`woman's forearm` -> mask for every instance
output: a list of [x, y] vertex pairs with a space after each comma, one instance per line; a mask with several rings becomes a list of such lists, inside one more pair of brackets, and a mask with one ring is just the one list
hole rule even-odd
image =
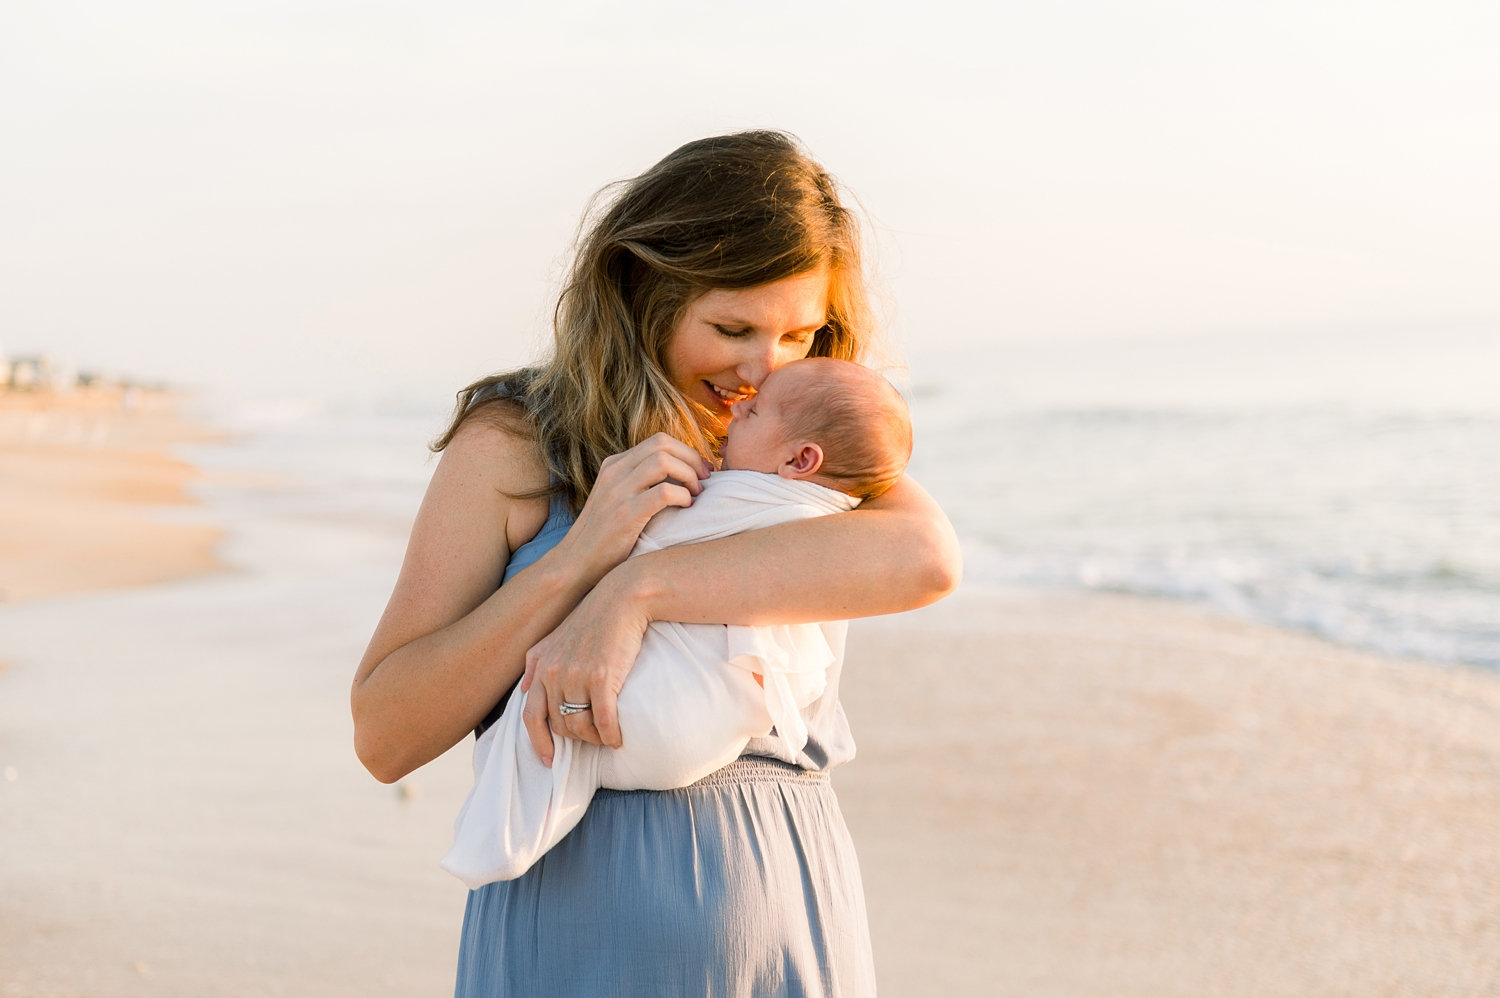
[[455, 435], [444, 454], [419, 511], [395, 590], [355, 675], [351, 698], [357, 756], [376, 777], [389, 783], [438, 756], [465, 736], [522, 674], [528, 650], [557, 627], [606, 573], [625, 559], [644, 525], [665, 505], [687, 505], [709, 471], [705, 461], [683, 443], [659, 434], [604, 463], [590, 500], [563, 538], [537, 561], [496, 589], [513, 550], [537, 535], [549, 508], [545, 501], [513, 499], [512, 494], [534, 490], [547, 480], [546, 465], [526, 436], [474, 421]]
[[522, 673], [527, 650], [560, 623], [588, 590], [588, 580], [570, 571], [568, 566], [545, 559], [522, 572], [457, 621], [396, 647], [358, 676], [351, 694], [357, 756], [378, 779], [391, 783], [440, 755], [471, 731]]
[[847, 619], [909, 610], [937, 601], [958, 586], [962, 561], [951, 525], [934, 501], [916, 484], [905, 478], [885, 496], [850, 513], [803, 520], [699, 544], [677, 546], [630, 559], [604, 578], [601, 595], [652, 620], [750, 625]]
[[[701, 543], [675, 546], [629, 559], [606, 574], [568, 618], [529, 653], [536, 667], [527, 705], [527, 727], [536, 751], [545, 761], [551, 758], [550, 708], [565, 698], [590, 701], [593, 711], [563, 719], [572, 737], [616, 747], [623, 743], [614, 704], [639, 651], [642, 637], [652, 620], [750, 625], [834, 620], [908, 610], [937, 600], [957, 586], [961, 568], [956, 538], [942, 510], [918, 487], [904, 478], [889, 494], [854, 511], [793, 522]], [[544, 714], [537, 690], [552, 698]]]

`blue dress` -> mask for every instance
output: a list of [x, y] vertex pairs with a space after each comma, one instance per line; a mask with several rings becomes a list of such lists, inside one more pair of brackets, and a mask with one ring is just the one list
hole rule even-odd
[[[578, 827], [517, 880], [492, 883], [469, 893], [460, 944], [456, 998], [544, 997], [551, 998], [660, 998], [710, 996], [714, 998], [862, 998], [874, 994], [874, 976], [862, 887], [855, 854], [827, 773], [853, 756], [853, 742], [837, 696], [839, 674], [832, 669], [825, 695], [805, 711], [811, 737], [797, 760], [778, 759], [776, 739], [754, 739], [737, 762], [689, 787], [665, 792], [599, 790]], [[554, 499], [542, 531], [516, 551], [504, 573], [506, 582], [559, 542], [574, 520], [566, 504]]]

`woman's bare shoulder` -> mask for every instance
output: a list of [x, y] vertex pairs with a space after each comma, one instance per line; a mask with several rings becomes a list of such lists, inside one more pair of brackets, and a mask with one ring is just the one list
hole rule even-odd
[[518, 403], [507, 399], [485, 402], [469, 415], [448, 441], [428, 491], [428, 499], [440, 508], [435, 513], [451, 512], [476, 526], [478, 521], [503, 530], [508, 554], [537, 533], [547, 516], [547, 499], [531, 495], [545, 489], [548, 482], [547, 464]]
[[393, 649], [458, 620], [496, 591], [513, 550], [539, 531], [547, 515], [547, 498], [523, 498], [547, 482], [547, 473], [539, 448], [525, 431], [518, 408], [508, 413], [492, 411], [471, 414], [447, 441], [417, 513], [396, 585], [360, 670], [362, 676]]
[[519, 409], [507, 403], [509, 413], [488, 402], [484, 413], [472, 413], [447, 441], [415, 518], [402, 566], [390, 599], [355, 676], [357, 685], [365, 680], [392, 651], [461, 619], [495, 593], [514, 548], [538, 532], [547, 515], [547, 498], [525, 498], [547, 482], [547, 471], [539, 448], [526, 430]]

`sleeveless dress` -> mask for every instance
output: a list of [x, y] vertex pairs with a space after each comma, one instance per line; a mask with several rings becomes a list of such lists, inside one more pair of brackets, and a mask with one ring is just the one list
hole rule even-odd
[[[456, 998], [543, 996], [550, 998], [698, 998], [864, 998], [874, 994], [874, 974], [862, 888], [856, 856], [829, 780], [829, 769], [853, 757], [854, 745], [837, 695], [839, 674], [831, 669], [826, 694], [803, 712], [811, 737], [795, 760], [777, 757], [781, 741], [772, 737], [753, 739], [740, 759], [688, 788], [660, 792], [600, 790], [577, 827], [519, 879], [487, 884], [468, 894], [458, 960]], [[542, 531], [513, 554], [501, 584], [532, 564], [561, 539], [574, 520], [566, 504], [554, 498]]]

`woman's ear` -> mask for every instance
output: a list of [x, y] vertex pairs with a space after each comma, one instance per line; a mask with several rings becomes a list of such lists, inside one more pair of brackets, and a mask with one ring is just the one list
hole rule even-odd
[[796, 445], [793, 457], [778, 467], [778, 473], [783, 477], [794, 479], [802, 479], [814, 474], [819, 470], [823, 462], [823, 451], [817, 443], [807, 442]]

